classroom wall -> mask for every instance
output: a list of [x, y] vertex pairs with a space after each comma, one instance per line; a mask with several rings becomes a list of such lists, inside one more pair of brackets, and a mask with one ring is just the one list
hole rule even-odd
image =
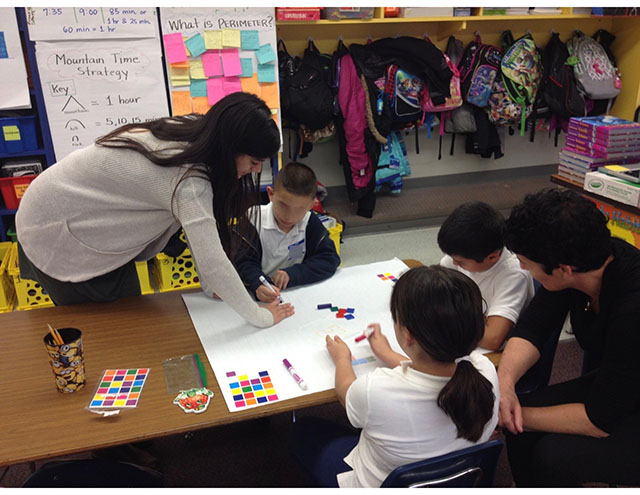
[[[414, 130], [404, 137], [412, 173], [406, 180], [437, 176], [443, 176], [483, 171], [493, 171], [556, 164], [558, 159], [558, 153], [564, 144], [564, 133], [558, 139], [558, 148], [554, 147], [554, 139], [542, 131], [536, 133], [535, 141], [531, 143], [528, 135], [522, 137], [517, 133], [510, 137], [506, 131], [503, 140], [504, 156], [498, 160], [465, 153], [465, 135], [456, 135], [456, 144], [453, 157], [449, 155], [451, 135], [443, 136], [442, 159], [438, 161], [438, 132], [434, 129], [431, 139], [427, 139], [427, 132], [420, 129], [419, 138], [420, 153], [416, 155]], [[320, 182], [327, 187], [345, 186], [344, 175], [339, 163], [338, 141], [336, 137], [331, 141], [313, 145], [313, 151], [305, 158], [298, 159], [313, 168]], [[284, 130], [283, 164], [290, 160], [288, 153], [288, 130]], [[292, 152], [295, 145], [295, 136], [291, 138]]]

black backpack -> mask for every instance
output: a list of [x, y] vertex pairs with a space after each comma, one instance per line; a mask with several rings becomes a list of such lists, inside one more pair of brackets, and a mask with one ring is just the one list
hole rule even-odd
[[281, 88], [282, 98], [282, 116], [294, 125], [303, 124], [313, 131], [326, 127], [333, 120], [334, 100], [334, 93], [330, 85], [330, 75], [332, 64], [332, 56], [321, 54], [311, 39], [308, 46], [305, 50], [304, 54], [294, 73], [287, 79], [285, 88]]
[[570, 55], [565, 43], [560, 40], [558, 33], [554, 32], [543, 52], [542, 56], [544, 71], [543, 76], [542, 91], [545, 101], [555, 115], [563, 119], [569, 119], [573, 117], [581, 117], [586, 115], [584, 98], [578, 89], [574, 73], [573, 65], [571, 64]]

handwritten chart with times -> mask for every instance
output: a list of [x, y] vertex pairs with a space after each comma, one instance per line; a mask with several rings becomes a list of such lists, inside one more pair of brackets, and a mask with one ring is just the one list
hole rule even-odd
[[97, 138], [125, 124], [143, 122], [170, 115], [165, 88], [156, 8], [109, 8], [67, 7], [62, 8], [27, 8], [27, 21], [31, 39], [35, 41], [38, 66], [56, 158], [60, 160], [75, 150], [91, 145]]

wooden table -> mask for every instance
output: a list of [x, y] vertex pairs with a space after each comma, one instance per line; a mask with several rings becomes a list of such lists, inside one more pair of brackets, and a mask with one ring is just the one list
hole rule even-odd
[[[0, 345], [4, 357], [0, 361], [0, 466], [41, 459], [101, 448], [241, 421], [335, 401], [334, 389], [242, 411], [230, 413], [179, 292], [122, 299], [112, 303], [75, 305], [0, 314]], [[74, 327], [82, 330], [87, 382], [83, 390], [70, 394], [62, 394], [57, 391], [43, 341], [48, 323], [60, 327]], [[186, 414], [171, 401], [176, 396], [167, 392], [162, 364], [164, 359], [198, 352], [207, 372], [208, 388], [215, 393], [208, 410], [200, 414]], [[147, 367], [151, 370], [143, 389], [139, 405], [134, 409], [122, 409], [119, 415], [105, 418], [85, 410], [105, 369]]]
[[[196, 430], [319, 405], [337, 400], [333, 389], [233, 413], [229, 412], [206, 355], [179, 292], [127, 298], [111, 303], [93, 303], [0, 314], [0, 347], [4, 356], [0, 361], [0, 466], [59, 456]], [[71, 394], [62, 394], [57, 391], [43, 341], [48, 323], [58, 328], [74, 327], [82, 330], [86, 376], [87, 380], [84, 389]], [[176, 395], [167, 393], [162, 363], [165, 359], [199, 352], [207, 373], [208, 388], [215, 393], [208, 410], [200, 414], [186, 414], [171, 402]], [[151, 368], [136, 409], [122, 409], [119, 415], [105, 418], [86, 410], [104, 370], [110, 368]], [[501, 353], [490, 353], [489, 357], [495, 363]], [[409, 266], [419, 266], [420, 262], [405, 260]]]

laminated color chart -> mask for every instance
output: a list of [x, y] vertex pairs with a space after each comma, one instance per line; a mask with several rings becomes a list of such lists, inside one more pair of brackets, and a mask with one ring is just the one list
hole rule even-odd
[[[184, 301], [220, 387], [229, 411], [233, 412], [270, 403], [274, 400], [284, 400], [334, 388], [335, 367], [326, 349], [326, 335], [339, 335], [349, 346], [353, 356], [354, 371], [358, 377], [382, 365], [372, 354], [368, 341], [355, 342], [355, 337], [360, 336], [370, 322], [378, 322], [394, 350], [402, 352], [396, 341], [389, 306], [393, 283], [381, 283], [378, 274], [387, 272], [397, 278], [409, 268], [401, 261], [392, 259], [382, 262], [339, 269], [334, 276], [320, 283], [285, 290], [282, 294], [284, 300], [296, 306], [294, 315], [269, 328], [257, 328], [247, 323], [224, 302], [212, 299], [201, 293], [183, 294]], [[318, 305], [330, 302], [338, 308], [356, 308], [357, 319], [336, 318], [336, 313], [328, 309], [318, 309]], [[307, 390], [301, 389], [282, 362], [287, 359], [307, 385]], [[267, 375], [272, 386], [256, 390], [252, 388]]]
[[230, 8], [224, 7], [164, 8], [160, 9], [162, 37], [171, 96], [172, 114], [206, 113], [210, 107], [226, 95], [241, 91], [255, 94], [263, 99], [271, 110], [274, 119], [280, 128], [278, 75], [277, 70], [277, 45], [274, 14], [274, 9], [270, 7]]
[[139, 368], [134, 369], [106, 369], [95, 393], [89, 404], [89, 408], [114, 408], [125, 407], [130, 408], [137, 407], [143, 387], [149, 374], [149, 368]]

